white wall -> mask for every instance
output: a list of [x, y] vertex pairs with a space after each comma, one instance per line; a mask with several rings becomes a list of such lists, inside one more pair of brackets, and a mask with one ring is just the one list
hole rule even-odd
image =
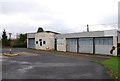
[[62, 51], [66, 52], [66, 39], [64, 38], [59, 38], [61, 39], [57, 39], [57, 51]]
[[[37, 33], [35, 36], [35, 48], [38, 49], [46, 50], [46, 49], [49, 50], [53, 50], [54, 49], [55, 35], [54, 33], [40, 32], [42, 33]], [[39, 39], [42, 39], [42, 46], [40, 46], [40, 42]], [[36, 41], [38, 41], [38, 44], [36, 44]], [[45, 44], [43, 44], [43, 41], [45, 41]], [[47, 48], [48, 48], [49, 49], [47, 49]]]
[[116, 29], [114, 30], [108, 30], [104, 31], [104, 36], [117, 36], [117, 30]]
[[29, 42], [27, 37], [27, 49], [28, 47], [28, 42]]
[[116, 48], [113, 52], [113, 56], [117, 56], [117, 40], [117, 36], [113, 36], [113, 46], [115, 46]]
[[37, 33], [27, 33], [27, 38], [35, 38], [35, 34]]

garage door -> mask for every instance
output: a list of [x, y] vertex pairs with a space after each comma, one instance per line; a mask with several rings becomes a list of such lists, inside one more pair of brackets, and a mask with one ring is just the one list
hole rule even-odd
[[91, 38], [80, 38], [79, 41], [79, 52], [82, 53], [93, 53], [93, 39]]
[[29, 38], [28, 41], [28, 48], [35, 48], [35, 38]]
[[113, 45], [113, 42], [112, 38], [95, 38], [95, 54], [110, 54], [110, 51]]
[[77, 39], [67, 39], [67, 51], [70, 52], [77, 52]]

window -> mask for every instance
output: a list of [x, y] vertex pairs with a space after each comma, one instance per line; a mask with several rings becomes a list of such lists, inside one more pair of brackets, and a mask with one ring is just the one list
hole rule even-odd
[[39, 39], [40, 43], [40, 46], [42, 46], [42, 39]]
[[112, 45], [113, 43], [113, 42], [112, 38], [98, 38], [95, 40], [95, 44], [98, 45]]
[[42, 42], [40, 42], [40, 46], [42, 46]]
[[38, 41], [36, 41], [36, 44], [38, 44]]
[[113, 44], [113, 40], [111, 39], [105, 39], [104, 41], [104, 45], [112, 45]]
[[93, 44], [93, 40], [91, 39], [80, 39], [79, 42], [80, 45], [92, 45]]
[[42, 41], [42, 39], [39, 39], [39, 41]]
[[104, 39], [100, 39], [99, 42], [100, 45], [103, 45], [105, 41]]
[[104, 45], [109, 45], [109, 43], [108, 39], [104, 39]]
[[111, 39], [108, 40], [109, 44], [109, 45], [113, 45], [113, 40]]
[[43, 41], [43, 45], [44, 44], [47, 42]]
[[72, 39], [74, 40], [69, 40], [69, 43], [72, 44], [77, 44], [77, 40]]
[[99, 39], [96, 39], [95, 42], [96, 45], [100, 44], [99, 43]]

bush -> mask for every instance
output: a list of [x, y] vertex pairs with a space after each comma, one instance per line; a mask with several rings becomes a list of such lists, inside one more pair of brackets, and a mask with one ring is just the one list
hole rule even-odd
[[20, 42], [19, 43], [15, 43], [12, 47], [27, 47], [26, 43]]
[[13, 45], [11, 46], [14, 47], [27, 47], [27, 34], [20, 34], [19, 38], [16, 40], [15, 40]]

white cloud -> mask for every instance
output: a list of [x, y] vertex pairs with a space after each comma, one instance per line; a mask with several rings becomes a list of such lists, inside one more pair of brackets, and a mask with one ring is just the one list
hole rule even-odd
[[26, 14], [16, 14], [12, 15], [0, 15], [0, 22], [1, 20], [0, 24], [9, 24], [21, 22], [26, 23], [30, 20], [27, 18], [28, 17], [24, 15]]
[[[5, 29], [15, 33], [20, 32], [29, 32], [36, 31], [39, 26], [41, 26], [46, 30], [50, 30], [57, 31], [62, 33], [69, 32], [86, 31], [86, 24], [91, 24], [89, 25], [97, 24], [101, 24], [117, 23], [118, 8], [118, 0], [0, 0], [0, 10], [3, 12], [0, 12], [0, 29]], [[92, 26], [89, 28], [92, 30], [103, 30], [116, 28], [117, 27], [107, 26], [105, 27], [95, 26], [96, 27]], [[64, 31], [64, 30], [68, 30], [69, 31]]]

